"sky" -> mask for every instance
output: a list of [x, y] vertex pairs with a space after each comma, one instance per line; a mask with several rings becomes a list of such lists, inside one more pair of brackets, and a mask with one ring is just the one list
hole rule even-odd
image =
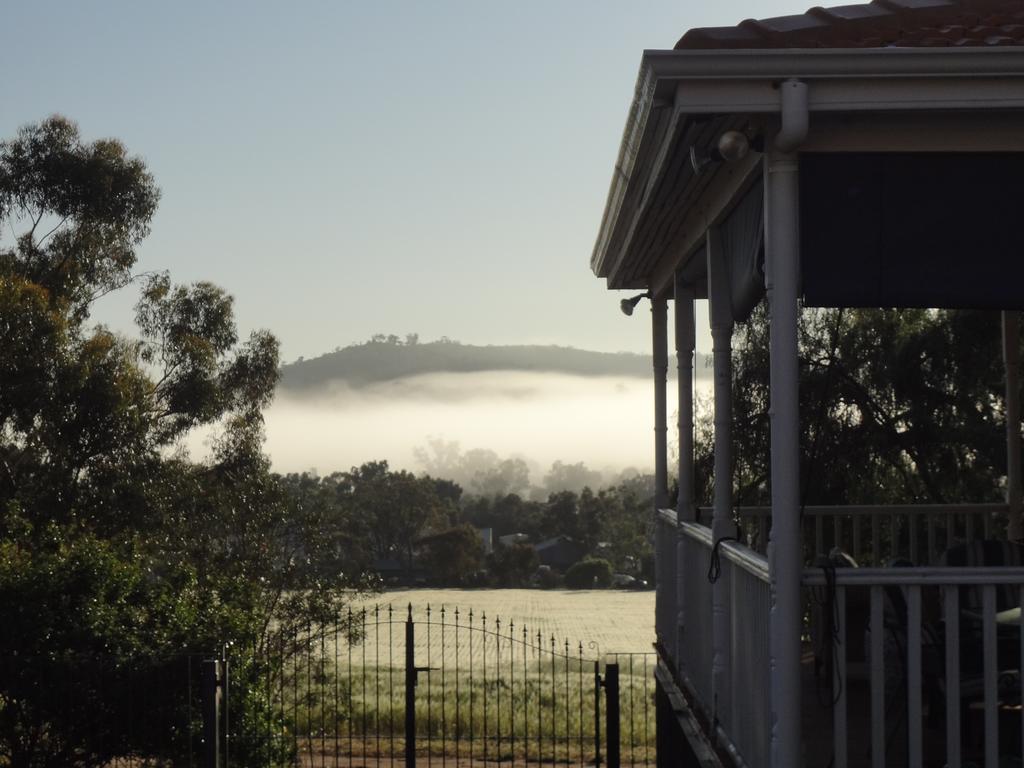
[[[658, 0], [519, 0], [503, 3], [466, 0], [262, 3], [258, 2], [56, 2], [7, 3], [0, 32], [0, 61], [4, 76], [0, 137], [9, 137], [22, 125], [59, 112], [77, 121], [86, 139], [115, 136], [145, 160], [162, 191], [161, 204], [140, 254], [139, 270], [168, 270], [177, 282], [212, 280], [234, 295], [240, 329], [270, 328], [281, 341], [284, 361], [312, 357], [380, 333], [418, 333], [422, 339], [450, 338], [476, 344], [551, 343], [605, 351], [649, 351], [645, 312], [626, 319], [618, 310], [619, 298], [589, 271], [589, 262], [643, 49], [670, 48], [686, 29], [805, 10], [799, 0], [720, 0], [714, 4]], [[95, 318], [119, 330], [130, 330], [135, 294], [125, 290], [98, 307]]]

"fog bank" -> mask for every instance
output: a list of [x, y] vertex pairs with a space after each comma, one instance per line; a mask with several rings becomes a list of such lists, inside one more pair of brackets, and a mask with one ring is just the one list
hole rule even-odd
[[277, 471], [300, 471], [315, 467], [322, 473], [357, 465], [367, 460], [385, 458], [396, 466], [420, 471], [413, 452], [433, 437], [457, 442], [464, 448], [488, 448], [504, 456], [520, 456], [546, 469], [554, 460], [581, 461], [596, 469], [649, 465], [653, 419], [649, 383], [637, 378], [593, 378], [518, 372], [490, 372], [458, 374], [435, 374], [406, 378], [356, 390], [344, 387], [315, 398], [280, 397], [267, 412], [267, 447]]
[[[433, 439], [458, 442], [463, 449], [486, 448], [503, 455], [526, 458], [537, 481], [555, 460], [584, 463], [593, 470], [616, 471], [629, 467], [648, 471], [652, 464], [653, 404], [650, 380], [631, 377], [580, 377], [557, 373], [500, 372], [432, 374], [405, 378], [356, 389], [341, 385], [329, 391], [299, 396], [280, 393], [266, 413], [266, 449], [277, 472], [299, 472], [315, 469], [322, 475], [376, 459], [387, 459], [393, 466], [422, 472], [413, 452]], [[187, 443], [196, 459], [207, 453], [208, 436], [196, 434]]]

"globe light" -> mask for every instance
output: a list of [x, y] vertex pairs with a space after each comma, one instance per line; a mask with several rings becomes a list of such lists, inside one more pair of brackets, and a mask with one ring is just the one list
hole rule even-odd
[[722, 134], [719, 139], [717, 145], [718, 153], [722, 159], [728, 162], [734, 162], [743, 159], [748, 153], [750, 149], [750, 141], [743, 132], [735, 130], [730, 130]]

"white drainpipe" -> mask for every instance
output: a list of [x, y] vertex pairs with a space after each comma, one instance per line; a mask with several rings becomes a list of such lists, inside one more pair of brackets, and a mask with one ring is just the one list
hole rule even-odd
[[768, 555], [771, 585], [770, 642], [771, 765], [775, 768], [790, 768], [801, 764], [801, 727], [800, 654], [802, 557], [800, 531], [798, 362], [797, 333], [799, 285], [799, 214], [797, 149], [806, 135], [808, 125], [807, 86], [801, 82], [790, 79], [781, 84], [781, 129], [768, 148], [765, 171], [766, 286], [770, 312], [770, 403], [772, 524]]

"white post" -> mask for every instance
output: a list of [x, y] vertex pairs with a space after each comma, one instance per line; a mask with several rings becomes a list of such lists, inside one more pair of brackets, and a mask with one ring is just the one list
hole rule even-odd
[[661, 298], [651, 298], [655, 416], [655, 509], [665, 509], [668, 505], [667, 450], [667, 384], [668, 362], [667, 339], [667, 299]]
[[770, 423], [772, 522], [768, 555], [771, 585], [770, 655], [772, 767], [785, 768], [801, 765], [801, 701], [800, 682], [801, 578], [802, 562], [799, 516], [799, 433], [797, 324], [798, 320], [799, 235], [798, 162], [796, 154], [787, 154], [770, 148], [765, 160], [766, 287], [770, 314]]
[[[718, 230], [712, 229], [708, 231], [707, 246], [709, 314], [713, 346], [714, 398], [714, 498], [712, 525], [712, 542], [735, 534], [732, 518], [733, 497], [732, 480], [732, 431], [731, 340], [733, 329], [731, 294], [727, 265], [722, 252]], [[732, 705], [730, 700], [729, 659], [731, 640], [729, 605], [729, 584], [727, 578], [721, 578], [712, 585], [712, 701], [715, 717], [720, 712], [727, 712]]]
[[[695, 314], [694, 310], [695, 292], [691, 286], [684, 283], [677, 273], [675, 283], [675, 341], [678, 370], [678, 482], [677, 523], [696, 521], [696, 513], [694, 481], [694, 397], [693, 384], [695, 341]], [[682, 658], [686, 621], [684, 560], [685, 556], [685, 541], [680, 524], [677, 531], [676, 567], [677, 635], [676, 660], [678, 664]]]
[[656, 536], [655, 547], [656, 584], [656, 632], [659, 642], [668, 648], [675, 634], [671, 626], [675, 624], [675, 587], [674, 564], [665, 561], [665, 532], [658, 511], [668, 506], [667, 474], [667, 375], [668, 363], [667, 340], [667, 300], [663, 298], [651, 298], [655, 420], [655, 484], [654, 515]]
[[1020, 397], [1019, 312], [1005, 310], [1002, 314], [1002, 337], [1006, 392], [1005, 399], [1007, 454], [1007, 485], [1006, 494], [1009, 513], [1007, 536], [1010, 541], [1021, 541], [1024, 537], [1024, 522], [1022, 522], [1022, 485], [1021, 480]]

